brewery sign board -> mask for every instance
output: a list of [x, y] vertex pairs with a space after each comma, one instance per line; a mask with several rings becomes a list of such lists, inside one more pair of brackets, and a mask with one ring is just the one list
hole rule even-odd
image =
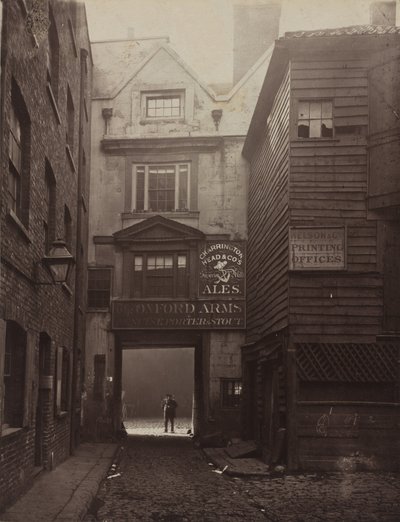
[[292, 270], [344, 270], [346, 267], [345, 257], [346, 247], [346, 231], [345, 227], [290, 227], [289, 232], [289, 268]]
[[238, 241], [219, 241], [207, 241], [201, 245], [199, 253], [199, 298], [213, 298], [224, 299], [241, 298], [245, 297], [245, 246], [244, 242]]
[[206, 300], [154, 300], [150, 301], [120, 299], [112, 301], [112, 330], [161, 329], [241, 329], [245, 328], [245, 299], [225, 301]]

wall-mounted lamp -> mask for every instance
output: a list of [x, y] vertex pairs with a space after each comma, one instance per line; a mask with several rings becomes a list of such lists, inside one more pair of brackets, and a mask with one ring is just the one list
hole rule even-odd
[[215, 109], [211, 111], [211, 113], [215, 126], [216, 130], [218, 130], [220, 121], [223, 113], [222, 109]]
[[102, 116], [105, 122], [105, 135], [107, 135], [108, 134], [109, 122], [113, 114], [113, 108], [103, 108], [102, 111]]
[[62, 240], [55, 240], [53, 243], [48, 255], [45, 255], [39, 263], [45, 266], [48, 270], [52, 278], [52, 282], [42, 282], [38, 281], [34, 284], [41, 285], [63, 284], [67, 282], [70, 270], [74, 262], [74, 258], [68, 250], [64, 241]]

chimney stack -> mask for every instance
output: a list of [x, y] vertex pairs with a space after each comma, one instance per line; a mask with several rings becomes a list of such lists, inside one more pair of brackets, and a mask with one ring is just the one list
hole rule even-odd
[[240, 0], [233, 8], [234, 23], [233, 28], [233, 81], [235, 85], [270, 46], [279, 35], [279, 26], [281, 10], [280, 0], [257, 0], [248, 1]]
[[396, 24], [396, 1], [375, 1], [370, 6], [370, 22], [372, 25], [395, 26]]

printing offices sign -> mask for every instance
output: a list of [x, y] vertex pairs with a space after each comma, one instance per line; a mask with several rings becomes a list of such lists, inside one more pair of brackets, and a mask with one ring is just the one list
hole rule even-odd
[[217, 297], [221, 299], [225, 297], [230, 298], [241, 298], [245, 296], [245, 254], [244, 243], [239, 241], [207, 241], [201, 248], [199, 256], [199, 297]]
[[346, 240], [345, 227], [290, 227], [289, 232], [289, 268], [292, 270], [341, 270], [345, 269], [345, 254]]

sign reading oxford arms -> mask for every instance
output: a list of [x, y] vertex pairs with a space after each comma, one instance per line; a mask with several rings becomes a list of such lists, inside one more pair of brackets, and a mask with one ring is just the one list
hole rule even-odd
[[218, 302], [209, 300], [187, 301], [167, 301], [163, 300], [149, 301], [117, 300], [112, 302], [112, 329], [241, 329], [245, 327], [245, 301], [241, 300]]
[[239, 241], [208, 241], [201, 245], [198, 262], [199, 272], [190, 276], [198, 278], [199, 284], [198, 299], [180, 299], [168, 300], [164, 299], [140, 300], [119, 299], [112, 302], [112, 328], [118, 330], [127, 329], [245, 329], [245, 258], [244, 243]]

